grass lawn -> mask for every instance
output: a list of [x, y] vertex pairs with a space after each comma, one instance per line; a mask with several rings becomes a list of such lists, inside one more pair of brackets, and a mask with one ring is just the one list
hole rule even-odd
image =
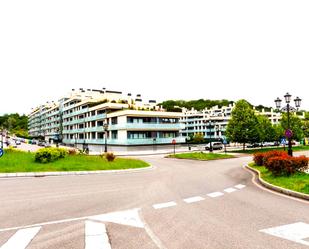
[[309, 194], [309, 174], [303, 173], [297, 173], [288, 177], [289, 176], [283, 176], [277, 177], [273, 176], [271, 172], [270, 172], [263, 166], [257, 166], [253, 163], [252, 162], [249, 166], [260, 171], [262, 179], [274, 185], [302, 193]]
[[[266, 148], [248, 149], [244, 150], [246, 151], [241, 150], [229, 151], [231, 153], [242, 153], [253, 154], [259, 152], [264, 152], [276, 150], [283, 151], [284, 149], [283, 147], [274, 147], [270, 148]], [[294, 146], [292, 147], [293, 151], [297, 152], [298, 151], [305, 151], [309, 150], [309, 146], [307, 144], [306, 146], [302, 145], [300, 146]], [[287, 151], [288, 150], [288, 146], [286, 146], [285, 150]]]
[[214, 160], [219, 159], [234, 158], [234, 156], [232, 155], [224, 154], [210, 153], [195, 152], [191, 153], [184, 153], [172, 155], [167, 156], [171, 158], [185, 159], [202, 160]]
[[113, 162], [109, 162], [104, 158], [98, 156], [76, 155], [69, 155], [62, 159], [49, 163], [44, 164], [38, 163], [34, 161], [34, 153], [25, 152], [17, 151], [11, 151], [5, 153], [0, 159], [0, 173], [27, 172], [38, 172], [61, 171], [80, 171], [103, 170], [112, 170], [125, 169], [140, 168], [149, 166], [149, 164], [141, 160], [124, 158], [116, 158]]

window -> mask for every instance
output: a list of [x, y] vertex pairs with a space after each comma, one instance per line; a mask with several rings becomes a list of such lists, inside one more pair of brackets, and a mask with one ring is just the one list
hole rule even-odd
[[111, 134], [112, 139], [117, 139], [118, 137], [118, 131], [112, 131]]
[[117, 117], [112, 117], [111, 120], [111, 124], [113, 125], [117, 124]]

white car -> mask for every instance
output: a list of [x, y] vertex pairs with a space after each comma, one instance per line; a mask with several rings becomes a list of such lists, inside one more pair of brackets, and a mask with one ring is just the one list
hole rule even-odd
[[[212, 148], [214, 150], [219, 150], [223, 149], [223, 144], [220, 142], [211, 142]], [[207, 143], [205, 148], [206, 150], [210, 150], [210, 143]]]

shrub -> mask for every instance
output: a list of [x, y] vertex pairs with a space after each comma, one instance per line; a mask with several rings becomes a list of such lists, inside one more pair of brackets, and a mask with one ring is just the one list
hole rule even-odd
[[66, 149], [58, 148], [42, 148], [37, 151], [35, 155], [35, 161], [41, 163], [46, 163], [54, 161], [59, 159], [60, 158], [64, 158], [67, 154], [68, 153]]
[[261, 166], [263, 165], [276, 176], [281, 175], [289, 175], [306, 170], [307, 168], [308, 170], [308, 158], [304, 156], [296, 157], [290, 157], [286, 152], [282, 151], [271, 151], [263, 153], [258, 153], [254, 154], [254, 161], [256, 165]]
[[75, 149], [69, 149], [68, 151], [68, 155], [76, 155], [77, 154], [77, 150]]
[[284, 151], [268, 151], [270, 152], [265, 152], [264, 154], [263, 161], [263, 165], [266, 165], [267, 164], [269, 159], [275, 157], [289, 157], [288, 153]]
[[108, 159], [106, 160], [110, 162], [115, 161], [113, 160], [117, 157], [113, 154], [114, 153], [108, 152], [106, 153], [105, 154], [105, 158]]
[[288, 157], [288, 154], [284, 151], [268, 151], [270, 152], [259, 153], [255, 153], [253, 157], [255, 164], [258, 166], [266, 165], [269, 159], [273, 157]]
[[257, 166], [261, 166], [263, 165], [264, 153], [255, 153], [253, 157], [253, 159], [255, 163]]
[[304, 156], [301, 156], [297, 157], [291, 157], [290, 159], [292, 162], [292, 166], [295, 171], [304, 171], [308, 169], [308, 166], [309, 158], [308, 158]]
[[51, 149], [56, 149], [60, 154], [59, 158], [64, 158], [68, 153], [68, 151], [66, 149], [62, 148], [53, 148]]
[[285, 157], [276, 156], [268, 159], [266, 167], [269, 171], [271, 171], [273, 175], [277, 176], [284, 175], [291, 175], [293, 172], [294, 174], [293, 170], [292, 163], [290, 159]]
[[275, 156], [277, 157], [273, 157], [269, 158], [265, 167], [270, 171], [276, 176], [282, 175], [286, 175], [288, 176], [297, 172], [305, 171], [308, 167], [308, 158], [304, 156], [297, 157], [283, 156]]

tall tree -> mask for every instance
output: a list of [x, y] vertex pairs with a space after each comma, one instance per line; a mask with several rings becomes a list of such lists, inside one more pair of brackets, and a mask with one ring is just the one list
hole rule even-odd
[[[290, 114], [290, 129], [291, 129], [293, 133], [293, 137], [292, 138], [299, 141], [303, 139], [304, 137], [304, 133], [302, 127], [303, 127], [301, 119], [297, 116], [292, 114]], [[282, 113], [282, 118], [280, 123], [282, 127], [284, 130], [288, 129], [288, 118], [286, 113]]]
[[262, 115], [258, 115], [257, 118], [258, 122], [258, 126], [260, 142], [267, 142], [274, 141], [276, 136], [275, 134], [275, 130], [270, 121], [266, 116]]
[[246, 100], [239, 100], [236, 104], [232, 112], [231, 118], [229, 122], [227, 127], [226, 134], [229, 140], [233, 142], [243, 143], [243, 150], [245, 150], [245, 144], [248, 143], [258, 142], [260, 140], [260, 136], [258, 128], [258, 120], [252, 107]]

